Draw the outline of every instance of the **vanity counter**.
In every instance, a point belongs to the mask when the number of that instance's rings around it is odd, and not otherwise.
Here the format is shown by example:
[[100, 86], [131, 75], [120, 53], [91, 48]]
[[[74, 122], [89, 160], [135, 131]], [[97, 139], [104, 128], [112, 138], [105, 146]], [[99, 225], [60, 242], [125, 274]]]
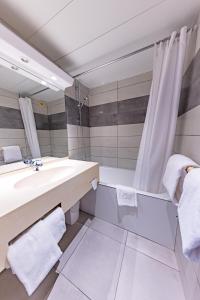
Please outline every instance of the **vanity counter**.
[[62, 207], [65, 213], [67, 211], [83, 197], [91, 188], [91, 181], [95, 178], [99, 179], [99, 168], [98, 163], [74, 160], [66, 158], [60, 158], [46, 161], [39, 171], [35, 171], [31, 167], [16, 171], [0, 175], [0, 261], [0, 272], [6, 267], [6, 256], [9, 242], [41, 218], [51, 210], [58, 205]]

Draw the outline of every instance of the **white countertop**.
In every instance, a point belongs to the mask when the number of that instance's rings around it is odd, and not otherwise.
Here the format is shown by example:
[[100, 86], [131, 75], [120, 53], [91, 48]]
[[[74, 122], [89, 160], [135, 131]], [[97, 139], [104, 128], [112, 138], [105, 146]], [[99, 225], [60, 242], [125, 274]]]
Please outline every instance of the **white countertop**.
[[[73, 160], [66, 158], [59, 158], [55, 159], [47, 159], [43, 166], [40, 167], [40, 171], [34, 171], [31, 167], [23, 169], [0, 175], [0, 217], [4, 216], [7, 214], [46, 193], [74, 177], [94, 166], [99, 165], [96, 163], [83, 161]], [[16, 184], [20, 182], [24, 179], [32, 175], [36, 178], [36, 176], [41, 176], [42, 172], [50, 170], [59, 167], [68, 167], [73, 168], [73, 170], [69, 175], [66, 171], [66, 175], [59, 176], [59, 172], [57, 172], [58, 175], [55, 181], [51, 182], [45, 182], [44, 184], [40, 185], [27, 186], [25, 183], [21, 188], [16, 188]]]

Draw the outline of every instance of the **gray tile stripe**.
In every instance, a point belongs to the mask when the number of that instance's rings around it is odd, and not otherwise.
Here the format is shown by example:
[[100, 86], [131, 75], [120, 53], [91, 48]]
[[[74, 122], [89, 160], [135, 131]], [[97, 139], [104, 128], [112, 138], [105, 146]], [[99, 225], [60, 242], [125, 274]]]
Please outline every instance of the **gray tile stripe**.
[[195, 107], [199, 105], [200, 105], [200, 48], [199, 50], [189, 66], [183, 77], [183, 78], [180, 101], [179, 110], [179, 116], [185, 113]]
[[43, 114], [35, 113], [34, 112], [35, 121], [37, 130], [49, 130], [49, 127], [48, 116]]
[[18, 129], [23, 129], [24, 127], [20, 110], [12, 108], [0, 106], [0, 128]]
[[66, 113], [64, 112], [60, 112], [62, 113], [51, 114], [53, 115], [48, 115], [48, 120], [49, 130], [53, 130], [66, 129]]
[[149, 96], [143, 96], [125, 100], [93, 106], [89, 108], [89, 123], [90, 127], [110, 126], [115, 125], [136, 124], [140, 123], [144, 123], [148, 102]]
[[[67, 123], [67, 124], [76, 125], [80, 125], [80, 115], [78, 105], [78, 101], [71, 98], [67, 96], [65, 96], [66, 117]], [[89, 107], [85, 105], [83, 105], [81, 112], [81, 122], [82, 126], [89, 127]]]

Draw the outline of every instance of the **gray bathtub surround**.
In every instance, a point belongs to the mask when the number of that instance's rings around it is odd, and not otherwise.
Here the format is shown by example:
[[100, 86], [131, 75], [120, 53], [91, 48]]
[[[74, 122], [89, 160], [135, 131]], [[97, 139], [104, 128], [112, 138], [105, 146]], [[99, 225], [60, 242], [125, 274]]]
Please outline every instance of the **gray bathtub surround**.
[[143, 194], [138, 194], [138, 208], [122, 207], [119, 208], [117, 201], [116, 188], [99, 184], [97, 191], [91, 191], [81, 199], [81, 210], [108, 222], [135, 233], [146, 238], [166, 247], [174, 251], [175, 245], [176, 233], [177, 227], [176, 208], [170, 201], [152, 194], [151, 196]]
[[134, 169], [136, 165], [139, 147], [147, 108], [151, 84], [152, 74], [153, 73], [149, 72], [116, 82], [115, 82], [90, 90], [89, 103], [90, 136], [91, 156], [91, 160], [96, 161], [103, 165], [122, 168]]

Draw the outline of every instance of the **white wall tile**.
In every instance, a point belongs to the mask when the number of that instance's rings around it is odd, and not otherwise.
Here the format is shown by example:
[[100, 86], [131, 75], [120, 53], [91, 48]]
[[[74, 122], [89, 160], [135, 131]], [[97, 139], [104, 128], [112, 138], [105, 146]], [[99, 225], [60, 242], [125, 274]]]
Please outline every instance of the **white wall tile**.
[[118, 125], [118, 136], [129, 136], [142, 135], [144, 124], [142, 123], [140, 124], [132, 124], [122, 125]]
[[120, 168], [131, 169], [135, 169], [136, 167], [137, 160], [126, 159], [118, 158], [118, 167]]
[[91, 147], [91, 154], [92, 156], [107, 157], [117, 157], [117, 148], [115, 147], [116, 148], [110, 147]]
[[92, 96], [91, 94], [89, 97], [89, 106], [93, 106], [102, 104], [109, 103], [117, 101], [117, 89], [113, 90], [98, 94]]
[[15, 109], [19, 109], [19, 103], [18, 99], [4, 96], [0, 95], [0, 106], [11, 108]]
[[152, 79], [152, 73], [151, 71], [149, 72], [143, 73], [126, 79], [119, 81], [118, 82], [118, 88], [124, 87], [126, 86], [133, 85], [143, 82], [147, 81], [151, 81]]
[[102, 157], [92, 156], [91, 154], [91, 161], [97, 162], [102, 165], [113, 167], [117, 167], [117, 158]]
[[52, 152], [65, 153], [67, 154], [68, 152], [67, 146], [63, 145], [51, 145], [51, 150]]
[[94, 127], [90, 127], [90, 137], [97, 137], [108, 136], [113, 137], [117, 136], [117, 127], [115, 124], [114, 126], [110, 126]]
[[90, 129], [91, 128], [87, 127], [82, 126], [82, 131], [83, 137], [90, 137]]
[[200, 163], [200, 151], [199, 153], [200, 145], [200, 136], [176, 136], [175, 141], [175, 152], [183, 154], [189, 157], [198, 163]]
[[135, 147], [139, 147], [141, 139], [141, 136], [125, 137], [119, 136], [118, 139], [118, 147], [123, 147], [121, 148], [128, 147], [128, 148]]
[[134, 98], [139, 97], [145, 96], [150, 94], [151, 82], [149, 81], [150, 82], [146, 81], [148, 82], [140, 83], [120, 88], [119, 90], [118, 88], [118, 101]]
[[50, 138], [46, 137], [48, 138], [44, 137], [39, 137], [39, 139], [38, 137], [39, 143], [40, 147], [42, 145], [51, 145], [51, 141]]
[[61, 129], [59, 130], [51, 130], [50, 133], [51, 138], [55, 138], [53, 137], [57, 138], [55, 137], [62, 138], [60, 137], [64, 138], [67, 138], [67, 129]]
[[50, 115], [58, 113], [65, 112], [65, 99], [63, 98], [61, 99], [59, 99], [48, 103], [48, 115]]
[[79, 148], [79, 139], [77, 138], [68, 138], [68, 149], [71, 150]]
[[52, 138], [51, 139], [51, 144], [54, 145], [63, 145], [67, 146], [68, 142], [67, 137], [63, 138], [61, 137], [62, 138], [56, 137]]
[[118, 148], [118, 156], [119, 158], [132, 159], [137, 159], [138, 156], [139, 148]]
[[91, 137], [90, 141], [91, 147], [101, 146], [104, 147], [117, 147], [117, 137]]
[[38, 139], [39, 138], [50, 138], [50, 131], [48, 130], [37, 130]]
[[89, 94], [91, 96], [93, 96], [97, 94], [104, 93], [108, 91], [110, 91], [116, 89], [117, 89], [117, 82], [113, 82], [111, 83], [97, 87], [97, 88], [90, 89]]
[[36, 113], [43, 114], [47, 115], [48, 114], [48, 110], [47, 103], [46, 101], [41, 101], [33, 99], [32, 100], [32, 104], [33, 112]]
[[8, 139], [6, 138], [12, 139], [12, 138], [16, 139], [20, 138], [18, 139], [25, 139], [25, 133], [24, 129], [12, 129], [0, 128], [0, 139]]
[[78, 127], [75, 125], [67, 124], [67, 128], [68, 136], [69, 138], [74, 137], [78, 137]]

